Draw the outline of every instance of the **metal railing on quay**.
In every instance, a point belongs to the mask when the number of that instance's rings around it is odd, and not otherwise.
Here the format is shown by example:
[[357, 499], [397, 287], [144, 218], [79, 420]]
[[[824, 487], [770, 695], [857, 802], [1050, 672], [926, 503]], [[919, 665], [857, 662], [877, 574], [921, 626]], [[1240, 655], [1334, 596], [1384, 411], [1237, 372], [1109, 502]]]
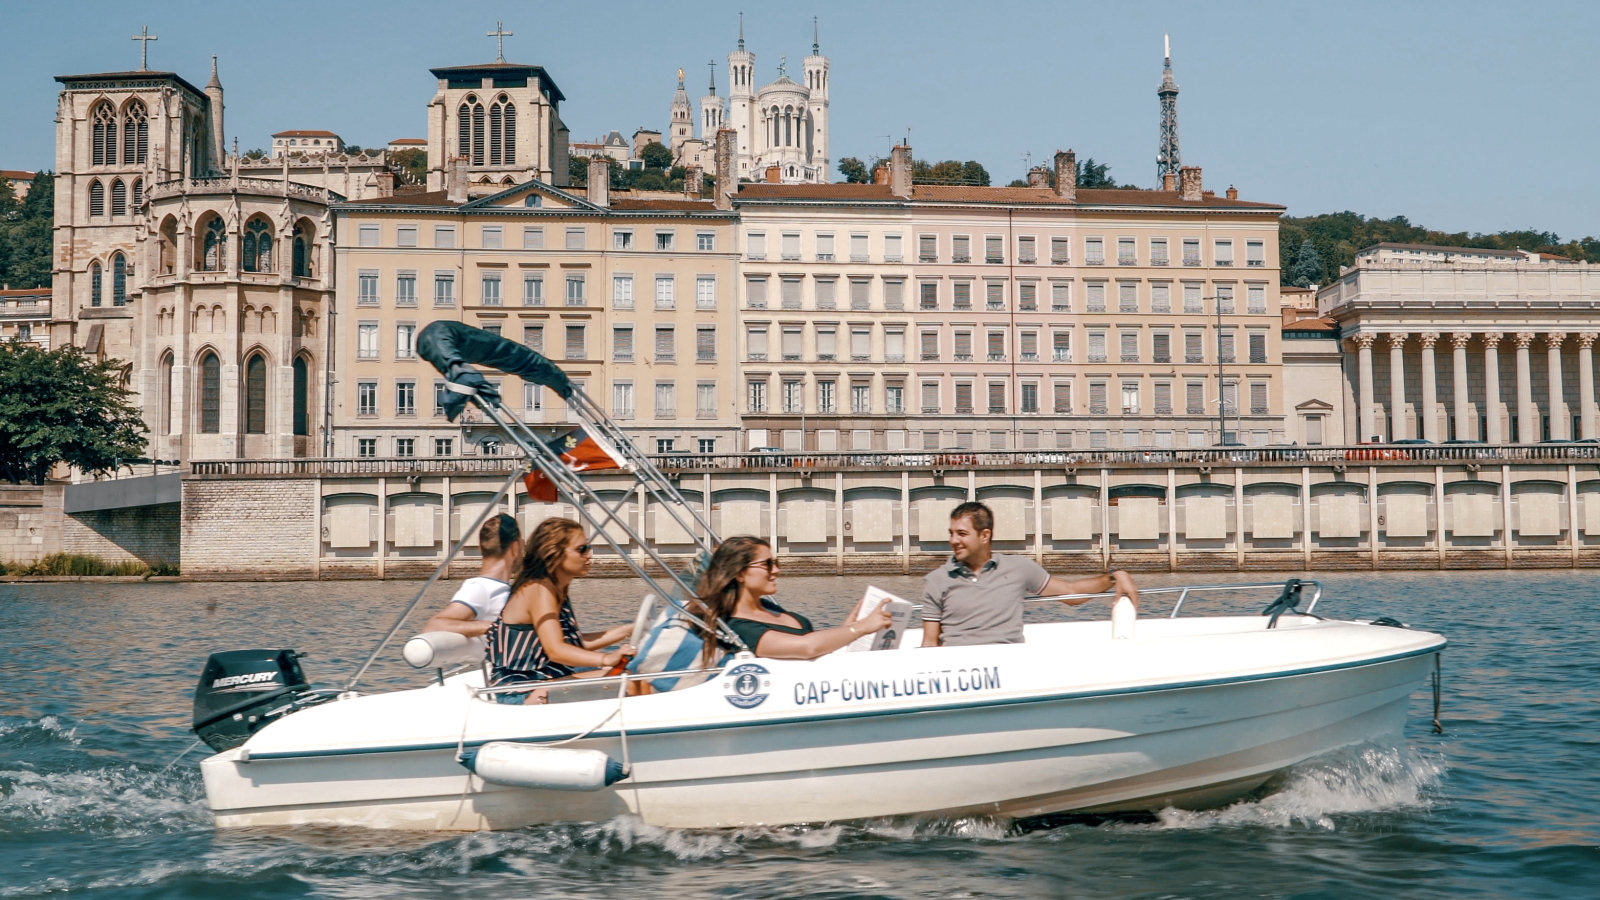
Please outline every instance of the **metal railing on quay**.
[[[1217, 584], [1148, 588], [1139, 588], [1141, 602], [1145, 597], [1178, 594], [1177, 600], [1167, 618], [1177, 618], [1185, 602], [1191, 594], [1250, 591], [1281, 590], [1285, 588], [1285, 582], [1262, 582], [1256, 583]], [[1116, 597], [1116, 591], [1030, 597], [1024, 602], [1058, 602]], [[1300, 586], [1312, 588], [1311, 598], [1303, 613], [1311, 614], [1323, 595], [1323, 587], [1319, 581], [1301, 579]]]
[[[1196, 448], [971, 450], [967, 449], [813, 452], [768, 449], [726, 454], [673, 453], [644, 455], [660, 469], [674, 474], [686, 470], [835, 470], [866, 466], [915, 469], [1018, 468], [1060, 467], [1215, 466], [1389, 465], [1566, 463], [1578, 460], [1600, 460], [1600, 443], [1569, 442], [1526, 445], [1446, 444], [1378, 444], [1343, 447], [1242, 446]], [[189, 462], [190, 475], [216, 477], [284, 476], [299, 477], [370, 475], [503, 474], [520, 465], [521, 452], [508, 443], [500, 454], [395, 458], [318, 458], [197, 460]]]

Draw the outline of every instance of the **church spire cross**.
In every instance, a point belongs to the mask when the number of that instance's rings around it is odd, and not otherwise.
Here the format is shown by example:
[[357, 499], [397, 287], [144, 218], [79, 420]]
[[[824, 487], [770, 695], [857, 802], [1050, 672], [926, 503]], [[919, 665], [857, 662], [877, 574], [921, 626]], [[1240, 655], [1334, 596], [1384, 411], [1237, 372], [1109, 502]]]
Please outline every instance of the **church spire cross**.
[[710, 77], [709, 94], [714, 96], [716, 91], [715, 84], [715, 70], [716, 62], [714, 59], [709, 62], [710, 72]]
[[743, 20], [743, 14], [741, 10], [739, 13], [739, 29], [738, 48], [741, 52], [745, 50], [745, 44]]
[[497, 42], [497, 63], [506, 63], [503, 52], [503, 38], [507, 36], [513, 36], [514, 33], [503, 30], [503, 23], [497, 19], [496, 28], [494, 31], [488, 32], [486, 36], [495, 38]]
[[818, 25], [818, 17], [814, 15], [813, 20], [814, 29], [813, 40], [813, 57], [820, 54], [819, 46]]
[[779, 78], [786, 77], [786, 55], [780, 57], [780, 63], [778, 67], [778, 74]]
[[158, 36], [148, 35], [148, 26], [142, 26], [141, 34], [132, 36], [131, 40], [137, 41], [141, 41], [141, 60], [140, 71], [148, 71], [147, 57], [148, 47], [148, 42], [158, 40]]

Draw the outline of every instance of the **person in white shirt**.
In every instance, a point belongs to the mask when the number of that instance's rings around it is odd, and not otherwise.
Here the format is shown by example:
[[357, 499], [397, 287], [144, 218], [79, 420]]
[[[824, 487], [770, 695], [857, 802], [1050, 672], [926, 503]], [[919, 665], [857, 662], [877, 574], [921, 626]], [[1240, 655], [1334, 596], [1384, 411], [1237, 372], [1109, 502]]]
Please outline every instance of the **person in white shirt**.
[[465, 581], [448, 604], [429, 619], [423, 632], [446, 631], [459, 633], [469, 637], [481, 637], [499, 616], [509, 597], [511, 582], [514, 578], [522, 556], [522, 542], [519, 528], [513, 516], [502, 513], [489, 518], [480, 529], [479, 540], [482, 562], [479, 574]]

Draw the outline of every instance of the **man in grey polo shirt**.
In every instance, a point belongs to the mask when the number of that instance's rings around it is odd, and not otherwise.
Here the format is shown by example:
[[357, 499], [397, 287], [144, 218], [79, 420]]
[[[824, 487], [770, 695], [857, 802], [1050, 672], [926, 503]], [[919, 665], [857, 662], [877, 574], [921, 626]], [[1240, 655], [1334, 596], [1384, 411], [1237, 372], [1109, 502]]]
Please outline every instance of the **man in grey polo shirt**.
[[[1139, 595], [1131, 577], [1122, 570], [1071, 580], [1052, 575], [1030, 558], [993, 553], [992, 546], [994, 520], [992, 511], [981, 502], [965, 502], [953, 509], [949, 530], [952, 560], [926, 576], [923, 605], [923, 647], [1023, 642], [1023, 599], [1028, 596], [1101, 593], [1113, 589], [1137, 603]], [[1083, 603], [1085, 599], [1062, 601], [1074, 606]]]

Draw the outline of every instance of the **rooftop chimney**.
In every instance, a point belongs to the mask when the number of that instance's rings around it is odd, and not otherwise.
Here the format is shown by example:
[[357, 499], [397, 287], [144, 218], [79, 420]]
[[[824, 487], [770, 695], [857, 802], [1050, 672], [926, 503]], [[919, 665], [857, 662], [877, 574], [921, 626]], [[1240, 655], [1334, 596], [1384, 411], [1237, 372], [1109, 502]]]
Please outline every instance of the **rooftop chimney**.
[[450, 161], [446, 179], [447, 199], [452, 202], [463, 203], [468, 200], [468, 177], [466, 173], [467, 162], [465, 157], [456, 157]]
[[889, 185], [889, 166], [885, 163], [880, 163], [873, 168], [872, 181], [873, 185]]
[[594, 156], [589, 159], [587, 174], [587, 199], [592, 203], [598, 206], [605, 207], [609, 205], [609, 164], [607, 158], [603, 156]]
[[1030, 188], [1045, 188], [1049, 186], [1049, 172], [1045, 167], [1039, 166], [1029, 170], [1027, 174], [1027, 183]]
[[1196, 202], [1203, 200], [1202, 177], [1202, 171], [1200, 167], [1186, 166], [1180, 169], [1179, 173], [1180, 195], [1180, 200]]
[[781, 183], [781, 167], [777, 165], [769, 165], [765, 170], [765, 182], [771, 184], [776, 184]]
[[732, 210], [732, 197], [737, 191], [737, 174], [735, 170], [735, 150], [737, 133], [734, 129], [723, 127], [716, 132], [714, 150], [715, 176], [715, 207], [720, 210]]
[[693, 197], [699, 197], [703, 192], [703, 170], [699, 165], [686, 167], [685, 184], [685, 193]]
[[909, 145], [902, 144], [892, 148], [889, 164], [889, 181], [892, 194], [907, 199], [912, 196], [912, 151]]
[[1076, 202], [1077, 178], [1076, 153], [1071, 149], [1064, 151], [1057, 151], [1054, 157], [1054, 161], [1056, 180], [1056, 193], [1058, 197], [1067, 202]]
[[1238, 200], [1238, 192], [1235, 186], [1230, 185], [1226, 192], [1226, 196], [1228, 200]]
[[1162, 185], [1161, 190], [1169, 192], [1176, 192], [1178, 189], [1178, 177], [1176, 173], [1172, 172], [1167, 172], [1162, 177]]

